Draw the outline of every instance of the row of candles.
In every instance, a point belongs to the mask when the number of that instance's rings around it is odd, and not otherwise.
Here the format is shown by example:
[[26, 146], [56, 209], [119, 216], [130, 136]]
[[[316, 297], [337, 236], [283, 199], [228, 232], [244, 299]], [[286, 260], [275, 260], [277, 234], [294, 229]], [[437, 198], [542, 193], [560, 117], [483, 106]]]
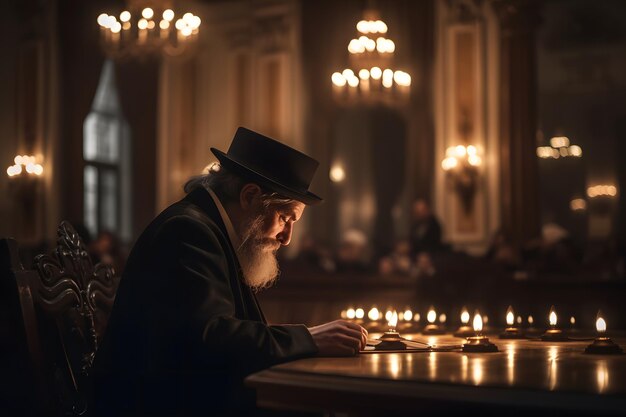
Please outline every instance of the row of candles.
[[[361, 308], [350, 308], [341, 312], [341, 317], [362, 324], [370, 330], [381, 330], [388, 329], [380, 340], [388, 343], [382, 345], [393, 346], [394, 349], [401, 348], [403, 337], [402, 339], [396, 329], [407, 330], [415, 326], [422, 317], [408, 308], [399, 313], [395, 310], [389, 308], [384, 315], [387, 325], [382, 324], [382, 314], [376, 307], [372, 307], [366, 315], [370, 322], [365, 323], [365, 311]], [[467, 338], [467, 342], [462, 348], [467, 351], [484, 352], [497, 351], [497, 347], [481, 334], [483, 330], [483, 324], [488, 322], [488, 317], [482, 315], [476, 310], [471, 328], [469, 325], [470, 315], [466, 308], [462, 308], [461, 317], [461, 326], [453, 332], [454, 336]], [[587, 347], [585, 353], [622, 353], [621, 348], [605, 336], [606, 328], [606, 322], [599, 311], [596, 322], [597, 337], [592, 344]], [[522, 328], [518, 327], [522, 322], [521, 316], [517, 316], [517, 321], [512, 306], [508, 307], [506, 315], [507, 328], [498, 336], [502, 339], [523, 339], [528, 337]], [[428, 312], [426, 317], [428, 324], [422, 329], [420, 333], [431, 335], [448, 333], [445, 324], [447, 318], [445, 314], [438, 315], [432, 306]], [[541, 336], [542, 341], [567, 341], [571, 340], [562, 330], [557, 327], [557, 315], [553, 305], [548, 316], [549, 327]], [[533, 318], [529, 315], [528, 322], [531, 327], [530, 331], [534, 322]], [[575, 325], [575, 318], [571, 316], [570, 323]]]

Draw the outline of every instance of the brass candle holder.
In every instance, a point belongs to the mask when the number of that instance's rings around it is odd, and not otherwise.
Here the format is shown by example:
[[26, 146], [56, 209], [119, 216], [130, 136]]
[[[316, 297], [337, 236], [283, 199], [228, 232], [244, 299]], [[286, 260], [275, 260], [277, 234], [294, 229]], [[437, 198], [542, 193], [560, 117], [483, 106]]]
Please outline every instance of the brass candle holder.
[[623, 352], [622, 348], [611, 340], [610, 338], [604, 335], [606, 331], [606, 323], [602, 317], [598, 317], [596, 321], [596, 327], [598, 334], [598, 336], [591, 344], [587, 346], [584, 352], [587, 354], [622, 354]]
[[521, 329], [515, 326], [515, 317], [514, 312], [512, 306], [508, 306], [506, 317], [507, 326], [504, 331], [504, 332], [499, 335], [499, 339], [521, 339], [525, 337]]
[[374, 350], [380, 351], [397, 350], [406, 350], [407, 348], [406, 343], [405, 345], [404, 340], [396, 330], [397, 320], [398, 322], [398, 316], [396, 311], [393, 311], [388, 321], [389, 330], [383, 333], [383, 334], [379, 339], [380, 343], [375, 346]]
[[462, 351], [464, 352], [477, 353], [498, 352], [498, 348], [495, 344], [491, 343], [487, 337], [480, 334], [482, 330], [483, 325], [482, 318], [477, 312], [474, 317], [473, 324], [475, 335], [467, 338], [467, 342], [463, 344]]
[[566, 334], [560, 329], [556, 327], [557, 325], [557, 316], [553, 305], [550, 311], [549, 318], [549, 322], [550, 326], [544, 333], [541, 337], [541, 341], [552, 341], [557, 342], [568, 341], [570, 340]]

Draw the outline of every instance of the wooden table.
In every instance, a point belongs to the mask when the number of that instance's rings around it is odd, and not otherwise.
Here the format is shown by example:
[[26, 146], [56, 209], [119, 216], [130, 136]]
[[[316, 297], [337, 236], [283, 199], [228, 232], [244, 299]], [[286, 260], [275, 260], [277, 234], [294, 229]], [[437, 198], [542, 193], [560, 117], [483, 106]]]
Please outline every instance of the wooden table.
[[[309, 358], [279, 365], [249, 376], [245, 383], [257, 390], [257, 402], [260, 407], [290, 410], [347, 412], [365, 415], [381, 415], [385, 413], [420, 414], [440, 411], [497, 412], [505, 412], [514, 410], [581, 413], [591, 415], [626, 415], [626, 355], [590, 355], [582, 353], [590, 341], [562, 342], [545, 342], [530, 340], [500, 340], [491, 335], [491, 340], [497, 344], [500, 351], [496, 353], [428, 352], [394, 353], [363, 353], [355, 357], [343, 358]], [[409, 338], [426, 341], [432, 345], [446, 345], [463, 343], [463, 339], [446, 336], [408, 335]], [[626, 338], [613, 339], [626, 349]]]

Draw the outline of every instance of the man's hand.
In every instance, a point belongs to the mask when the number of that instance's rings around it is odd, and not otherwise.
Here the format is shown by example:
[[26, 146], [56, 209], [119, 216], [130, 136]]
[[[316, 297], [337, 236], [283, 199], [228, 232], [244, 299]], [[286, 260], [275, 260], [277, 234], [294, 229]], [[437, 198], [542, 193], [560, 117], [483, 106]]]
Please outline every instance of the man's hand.
[[357, 324], [342, 320], [335, 320], [335, 321], [309, 328], [308, 329], [312, 336], [319, 350], [318, 356], [350, 356], [354, 355], [365, 348], [367, 341], [368, 334], [367, 330]]

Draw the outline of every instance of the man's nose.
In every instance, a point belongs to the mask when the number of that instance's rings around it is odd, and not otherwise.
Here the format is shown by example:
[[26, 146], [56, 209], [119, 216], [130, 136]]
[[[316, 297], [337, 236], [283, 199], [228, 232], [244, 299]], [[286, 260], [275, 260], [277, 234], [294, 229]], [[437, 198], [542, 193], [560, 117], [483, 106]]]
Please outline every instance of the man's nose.
[[290, 242], [292, 234], [292, 227], [291, 223], [287, 223], [284, 227], [282, 231], [278, 234], [277, 239], [283, 246], [287, 246]]

